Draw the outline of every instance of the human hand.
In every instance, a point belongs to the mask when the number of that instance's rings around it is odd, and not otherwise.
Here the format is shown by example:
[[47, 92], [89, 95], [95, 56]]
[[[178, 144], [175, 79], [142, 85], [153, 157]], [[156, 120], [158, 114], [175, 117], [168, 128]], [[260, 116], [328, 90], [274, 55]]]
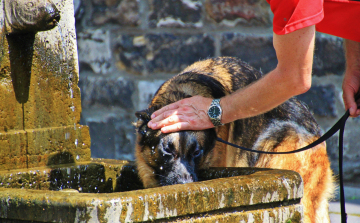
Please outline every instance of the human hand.
[[184, 99], [166, 106], [154, 112], [151, 117], [153, 119], [148, 123], [148, 127], [154, 129], [161, 129], [162, 133], [167, 133], [179, 131], [184, 130], [202, 130], [214, 127], [207, 114], [208, 107], [209, 107], [213, 99], [200, 96], [192, 96], [194, 97]]
[[360, 70], [358, 74], [354, 72], [346, 71], [342, 86], [343, 92], [343, 99], [346, 111], [347, 110], [349, 109], [350, 115], [352, 117], [356, 117], [360, 115], [360, 99], [358, 96], [356, 101], [355, 96], [360, 94]]

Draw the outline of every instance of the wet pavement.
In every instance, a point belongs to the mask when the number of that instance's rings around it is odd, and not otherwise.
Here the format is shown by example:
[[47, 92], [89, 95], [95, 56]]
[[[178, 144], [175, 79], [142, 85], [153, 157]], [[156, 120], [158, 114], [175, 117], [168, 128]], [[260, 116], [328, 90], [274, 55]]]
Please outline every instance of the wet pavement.
[[[360, 223], [360, 188], [349, 187], [345, 187], [344, 189], [346, 200], [346, 204], [345, 208], [347, 215], [347, 222], [350, 223]], [[330, 219], [331, 223], [340, 223], [341, 221], [341, 210], [340, 201], [334, 201], [330, 203], [329, 211], [330, 213]]]

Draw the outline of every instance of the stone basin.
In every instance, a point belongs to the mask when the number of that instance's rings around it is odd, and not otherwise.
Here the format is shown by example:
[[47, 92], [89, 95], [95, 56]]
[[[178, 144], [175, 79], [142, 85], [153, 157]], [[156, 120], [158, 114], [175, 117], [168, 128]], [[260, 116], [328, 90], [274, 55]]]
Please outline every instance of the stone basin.
[[42, 167], [22, 170], [0, 171], [0, 221], [6, 219], [6, 222], [32, 221], [39, 222], [142, 222], [146, 221], [165, 222], [293, 222], [300, 222], [303, 217], [302, 207], [299, 203], [303, 193], [303, 184], [300, 175], [296, 172], [285, 170], [246, 168], [212, 168], [199, 174], [201, 181], [193, 183], [160, 187], [148, 189], [143, 189], [133, 163], [128, 161], [93, 159], [89, 162], [79, 163], [68, 165]]

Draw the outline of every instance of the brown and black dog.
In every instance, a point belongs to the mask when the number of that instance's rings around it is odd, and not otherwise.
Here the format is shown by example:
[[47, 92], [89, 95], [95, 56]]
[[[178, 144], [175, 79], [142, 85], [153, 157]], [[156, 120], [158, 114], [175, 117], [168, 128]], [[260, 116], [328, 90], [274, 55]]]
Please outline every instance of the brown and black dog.
[[311, 114], [303, 103], [293, 98], [267, 113], [254, 117], [240, 120], [218, 127], [201, 131], [182, 131], [163, 135], [160, 130], [153, 130], [147, 127], [151, 114], [157, 109], [181, 99], [197, 95], [212, 98], [220, 98], [248, 85], [262, 77], [260, 72], [238, 59], [227, 57], [221, 57], [197, 62], [188, 67], [184, 71], [167, 81], [159, 88], [147, 109], [136, 113], [138, 120], [135, 124], [137, 131], [136, 158], [138, 171], [145, 188], [160, 186], [193, 182], [197, 181], [198, 170], [210, 167], [252, 167], [285, 169], [294, 170], [301, 174], [304, 184], [304, 195], [301, 201], [304, 207], [305, 222], [329, 222], [328, 207], [328, 202], [334, 190], [334, 182], [325, 143], [319, 145], [307, 151], [286, 155], [272, 155], [252, 153], [231, 147], [216, 141], [217, 136], [232, 143], [256, 150], [271, 151], [291, 151], [307, 145], [319, 138], [321, 134], [319, 127]]

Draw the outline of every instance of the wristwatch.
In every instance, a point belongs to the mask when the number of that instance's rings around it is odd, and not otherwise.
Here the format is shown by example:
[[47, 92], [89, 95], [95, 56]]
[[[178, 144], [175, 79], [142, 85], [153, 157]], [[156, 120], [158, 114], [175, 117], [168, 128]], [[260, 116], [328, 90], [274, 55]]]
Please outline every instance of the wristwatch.
[[211, 121], [215, 127], [223, 125], [221, 122], [222, 113], [222, 109], [220, 105], [220, 99], [213, 99], [212, 103], [210, 105], [207, 113]]

